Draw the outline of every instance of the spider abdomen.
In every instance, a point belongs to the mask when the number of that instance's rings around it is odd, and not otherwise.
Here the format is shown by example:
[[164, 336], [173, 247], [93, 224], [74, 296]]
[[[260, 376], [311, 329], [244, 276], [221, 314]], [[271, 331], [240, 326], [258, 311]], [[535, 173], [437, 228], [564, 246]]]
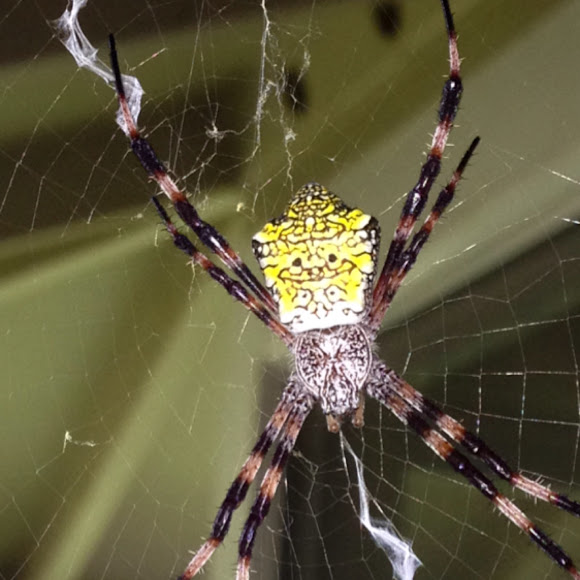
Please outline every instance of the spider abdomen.
[[362, 422], [362, 417], [358, 417], [358, 411], [362, 412], [361, 405], [361, 393], [370, 372], [372, 355], [369, 338], [361, 325], [346, 325], [311, 331], [300, 334], [296, 342], [294, 351], [296, 372], [305, 389], [309, 391], [320, 404], [323, 412], [329, 419], [329, 429], [336, 431], [344, 418], [356, 416], [358, 422]]
[[349, 207], [337, 196], [319, 184], [312, 182], [302, 187], [293, 197], [284, 214], [268, 223], [253, 237], [253, 249], [264, 275], [267, 286], [278, 305], [280, 320], [294, 332], [300, 332], [362, 322], [366, 314], [375, 273], [380, 234], [377, 220], [359, 209]]

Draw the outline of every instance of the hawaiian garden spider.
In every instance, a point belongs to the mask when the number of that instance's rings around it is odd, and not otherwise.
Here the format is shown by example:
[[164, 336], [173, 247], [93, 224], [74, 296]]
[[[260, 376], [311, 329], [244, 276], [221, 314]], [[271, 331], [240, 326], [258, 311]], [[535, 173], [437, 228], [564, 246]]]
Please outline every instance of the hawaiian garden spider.
[[283, 215], [267, 223], [253, 239], [253, 249], [266, 280], [263, 286], [218, 231], [204, 221], [177, 186], [147, 141], [140, 134], [126, 101], [114, 40], [110, 35], [111, 59], [119, 102], [135, 155], [171, 201], [179, 217], [239, 280], [235, 280], [198, 250], [186, 236], [178, 231], [157, 198], [152, 199], [174, 243], [285, 342], [294, 357], [294, 368], [274, 412], [228, 492], [216, 516], [210, 536], [190, 562], [181, 578], [190, 579], [199, 571], [226, 536], [234, 510], [241, 504], [271, 445], [278, 439], [278, 445], [240, 537], [237, 580], [248, 580], [255, 533], [266, 516], [286, 464], [304, 421], [316, 403], [320, 404], [330, 431], [339, 432], [342, 422], [349, 419], [357, 428], [363, 425], [364, 395], [372, 396], [421, 437], [431, 450], [462, 476], [576, 580], [580, 580], [580, 574], [570, 557], [510, 500], [457, 449], [461, 447], [480, 460], [500, 478], [531, 496], [580, 516], [580, 505], [511, 469], [487, 444], [419, 393], [377, 357], [372, 347], [385, 313], [438, 220], [451, 201], [457, 184], [480, 139], [475, 137], [446, 186], [440, 192], [422, 226], [411, 236], [440, 170], [441, 158], [459, 106], [462, 89], [456, 34], [448, 0], [441, 0], [447, 30], [450, 58], [449, 76], [443, 87], [437, 128], [417, 183], [408, 194], [382, 269], [375, 283], [380, 233], [377, 219], [345, 204], [341, 199], [317, 183], [308, 183], [295, 194]]

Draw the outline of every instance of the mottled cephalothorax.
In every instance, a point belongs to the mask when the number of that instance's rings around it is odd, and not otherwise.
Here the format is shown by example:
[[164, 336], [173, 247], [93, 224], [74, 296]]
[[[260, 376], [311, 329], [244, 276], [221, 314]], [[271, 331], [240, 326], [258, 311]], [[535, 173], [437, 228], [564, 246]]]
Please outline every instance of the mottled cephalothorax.
[[337, 196], [318, 183], [308, 183], [297, 192], [282, 215], [266, 224], [253, 238], [253, 249], [264, 275], [266, 283], [278, 305], [280, 320], [295, 332], [301, 332], [347, 324], [355, 324], [363, 320], [369, 306], [380, 239], [380, 230], [376, 219], [357, 208], [350, 208]]
[[368, 378], [373, 360], [370, 340], [365, 328], [359, 324], [351, 325], [347, 324], [324, 329], [311, 330], [298, 335], [294, 349], [296, 373], [305, 390], [309, 391], [319, 403], [326, 417], [328, 429], [336, 433], [345, 419], [350, 418], [355, 426], [362, 427], [364, 403], [363, 390]]

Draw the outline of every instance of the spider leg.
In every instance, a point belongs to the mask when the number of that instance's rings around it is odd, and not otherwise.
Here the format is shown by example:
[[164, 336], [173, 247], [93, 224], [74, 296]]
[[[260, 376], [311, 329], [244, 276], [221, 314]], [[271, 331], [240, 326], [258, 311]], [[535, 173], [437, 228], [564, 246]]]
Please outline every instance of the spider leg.
[[284, 427], [284, 431], [274, 455], [271, 464], [263, 478], [258, 495], [250, 511], [239, 540], [239, 553], [236, 580], [249, 580], [250, 563], [257, 530], [269, 512], [271, 502], [278, 488], [286, 463], [295, 444], [300, 431], [305, 420], [312, 408], [314, 400], [308, 395], [303, 395], [295, 399], [292, 411]]
[[561, 547], [539, 528], [508, 498], [497, 489], [491, 480], [482, 473], [462, 454], [457, 450], [434, 428], [429, 425], [421, 413], [416, 410], [403, 398], [393, 391], [388, 382], [372, 381], [367, 388], [367, 393], [384, 405], [403, 423], [407, 425], [416, 432], [431, 450], [463, 477], [497, 507], [499, 511], [522, 531], [553, 560], [576, 580], [580, 580], [580, 573], [572, 560]]
[[203, 566], [211, 556], [215, 550], [223, 541], [228, 531], [233, 514], [245, 498], [250, 485], [252, 484], [265, 456], [285, 425], [292, 420], [291, 414], [294, 410], [295, 392], [294, 384], [291, 380], [288, 387], [284, 392], [282, 398], [236, 478], [230, 487], [219, 509], [214, 521], [210, 537], [197, 552], [188, 565], [184, 573], [180, 576], [178, 580], [190, 580]]
[[462, 175], [480, 140], [477, 136], [472, 142], [459, 163], [447, 185], [441, 190], [429, 214], [421, 227], [414, 235], [407, 248], [400, 253], [397, 263], [393, 265], [387, 278], [384, 282], [384, 290], [382, 300], [378, 303], [373, 303], [373, 308], [370, 315], [371, 327], [378, 330], [385, 313], [406, 276], [416, 261], [419, 253], [428, 239], [435, 225], [443, 213], [452, 201], [456, 187]]
[[128, 106], [118, 60], [114, 36], [110, 33], [109, 38], [111, 64], [115, 79], [115, 83], [118, 99], [127, 128], [132, 150], [149, 176], [154, 179], [173, 204], [176, 211], [180, 217], [209, 249], [218, 256], [227, 267], [234, 272], [265, 305], [273, 313], [278, 312], [275, 303], [270, 294], [254, 275], [225, 239], [212, 225], [200, 218], [199, 214], [169, 175], [165, 166], [158, 157], [151, 145], [141, 135]]
[[293, 339], [291, 332], [252, 294], [239, 282], [229, 277], [226, 272], [217, 266], [195, 247], [188, 237], [179, 232], [169, 217], [166, 211], [156, 198], [151, 198], [167, 230], [172, 237], [176, 247], [191, 257], [193, 262], [199, 265], [234, 298], [242, 303], [247, 309], [258, 317], [262, 322], [288, 345], [292, 343]]
[[432, 421], [436, 426], [440, 430], [451, 439], [462, 446], [471, 454], [481, 459], [493, 472], [512, 486], [521, 490], [531, 496], [540, 500], [545, 501], [574, 515], [580, 517], [580, 503], [570, 499], [564, 495], [556, 493], [541, 484], [526, 477], [512, 468], [478, 436], [467, 430], [456, 420], [445, 412], [433, 401], [425, 397], [395, 373], [392, 369], [388, 369], [383, 363], [379, 363], [379, 371], [388, 387], [400, 397], [411, 405], [416, 412]]
[[414, 187], [408, 194], [382, 269], [373, 293], [373, 304], [370, 316], [370, 327], [376, 331], [389, 304], [387, 293], [393, 273], [398, 269], [405, 245], [411, 234], [415, 224], [426, 204], [430, 190], [440, 171], [442, 157], [459, 105], [463, 88], [460, 76], [460, 60], [457, 47], [457, 36], [448, 0], [441, 0], [448, 34], [450, 62], [449, 76], [443, 87], [438, 113], [438, 123], [427, 158], [421, 167], [419, 179]]

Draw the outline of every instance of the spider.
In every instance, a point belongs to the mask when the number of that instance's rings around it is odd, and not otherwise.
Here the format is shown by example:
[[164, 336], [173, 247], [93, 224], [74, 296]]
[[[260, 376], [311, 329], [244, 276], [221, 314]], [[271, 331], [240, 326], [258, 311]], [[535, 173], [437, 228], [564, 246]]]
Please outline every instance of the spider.
[[306, 184], [294, 195], [284, 213], [266, 224], [252, 239], [253, 248], [266, 282], [262, 284], [214, 226], [204, 221], [173, 179], [148, 142], [141, 135], [127, 103], [113, 35], [109, 37], [111, 60], [119, 103], [134, 153], [148, 174], [169, 198], [177, 215], [238, 279], [231, 278], [180, 232], [155, 196], [154, 204], [176, 247], [184, 252], [283, 341], [294, 357], [293, 369], [274, 412], [223, 500], [208, 538], [188, 564], [180, 580], [188, 580], [195, 576], [226, 537], [234, 511], [240, 506], [272, 444], [279, 441], [240, 536], [236, 580], [248, 580], [256, 532], [266, 516], [302, 426], [315, 404], [320, 404], [330, 432], [338, 432], [347, 419], [356, 427], [363, 427], [364, 395], [374, 398], [414, 431], [439, 458], [443, 459], [574, 579], [580, 580], [580, 571], [560, 546], [544, 533], [467, 458], [464, 452], [483, 462], [496, 476], [531, 496], [580, 516], [580, 504], [515, 471], [483, 441], [406, 382], [374, 354], [373, 345], [384, 315], [438, 220], [452, 200], [457, 185], [478, 144], [478, 136], [473, 140], [446, 185], [442, 189], [421, 226], [415, 227], [427, 203], [430, 190], [440, 172], [442, 156], [459, 106], [462, 90], [456, 32], [448, 0], [441, 0], [449, 47], [450, 67], [438, 110], [438, 122], [427, 157], [421, 167], [418, 181], [408, 194], [381, 272], [376, 277], [380, 234], [377, 219], [345, 204], [340, 198], [316, 182]]

